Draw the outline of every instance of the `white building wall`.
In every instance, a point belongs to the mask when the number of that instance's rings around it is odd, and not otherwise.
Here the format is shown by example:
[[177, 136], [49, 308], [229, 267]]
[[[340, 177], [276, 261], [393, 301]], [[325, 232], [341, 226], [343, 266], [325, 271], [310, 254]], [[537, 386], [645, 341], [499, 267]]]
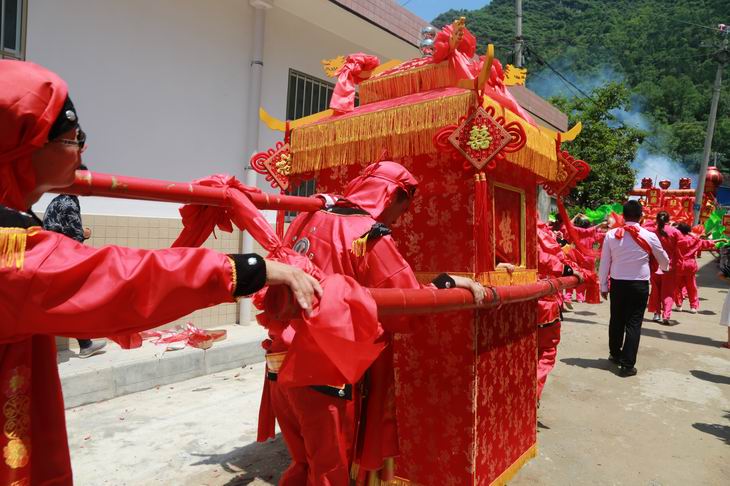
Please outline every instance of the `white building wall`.
[[[403, 53], [405, 43], [381, 30], [379, 35], [391, 38], [393, 46], [391, 52], [375, 52], [366, 45], [358, 44], [335, 34], [288, 12], [281, 8], [275, 8], [267, 12], [267, 23], [265, 37], [264, 67], [262, 97], [262, 104], [269, 114], [283, 120], [286, 115], [288, 80], [288, 73], [290, 68], [321, 79], [334, 83], [335, 79], [327, 78], [322, 68], [321, 61], [357, 52], [362, 52], [378, 56], [382, 63], [389, 61], [394, 55]], [[271, 147], [279, 140], [283, 139], [283, 133], [273, 131], [262, 125], [259, 141], [261, 150]], [[350, 20], [354, 23], [365, 23], [350, 14]], [[417, 55], [416, 48], [410, 48], [405, 52], [412, 52], [411, 57]]]
[[[216, 173], [231, 173], [243, 180], [243, 169], [251, 154], [246, 152], [245, 140], [252, 41], [253, 9], [246, 0], [31, 0], [28, 9], [26, 58], [58, 72], [68, 83], [89, 141], [83, 160], [92, 170], [133, 176], [185, 181]], [[360, 51], [378, 55], [383, 63], [394, 57], [407, 58], [419, 54], [415, 48], [325, 0], [278, 0], [266, 13], [262, 104], [272, 116], [285, 119], [289, 68], [325, 79], [320, 60]], [[82, 203], [84, 214], [157, 217], [178, 217], [177, 205], [85, 197]], [[284, 137], [261, 124], [258, 150], [266, 150]], [[41, 213], [52, 196], [46, 195], [34, 208]], [[374, 45], [382, 52], [371, 52], [367, 46]], [[259, 186], [269, 188], [260, 176]], [[350, 41], [342, 35], [356, 37]]]
[[[27, 46], [27, 60], [39, 63], [59, 73], [69, 84], [71, 96], [79, 112], [81, 123], [88, 135], [89, 147], [84, 156], [85, 163], [94, 170], [129, 175], [177, 180], [189, 180], [217, 172], [241, 174], [246, 157], [243, 151], [249, 74], [252, 9], [246, 0], [201, 0], [34, 0], [29, 2]], [[94, 198], [83, 200], [84, 213], [155, 216], [177, 216], [176, 205]]]

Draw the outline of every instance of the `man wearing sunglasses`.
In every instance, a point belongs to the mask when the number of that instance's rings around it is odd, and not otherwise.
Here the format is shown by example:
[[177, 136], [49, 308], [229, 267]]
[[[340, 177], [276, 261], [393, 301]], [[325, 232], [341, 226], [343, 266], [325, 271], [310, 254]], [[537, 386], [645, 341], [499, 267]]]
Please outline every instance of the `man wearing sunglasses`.
[[191, 312], [254, 293], [266, 285], [287, 284], [303, 308], [310, 311], [315, 294], [322, 295], [318, 281], [300, 270], [253, 254], [223, 254], [206, 248], [179, 248], [151, 250], [113, 246], [91, 248], [56, 233], [42, 230], [40, 220], [27, 210], [47, 191], [68, 186], [74, 181], [85, 141], [65, 82], [56, 74], [30, 62], [0, 60], [0, 237], [0, 407], [5, 411], [0, 416], [0, 449], [0, 485], [71, 485], [72, 475], [66, 432], [62, 391], [57, 367], [54, 335], [87, 339], [104, 336], [127, 335], [168, 323]]

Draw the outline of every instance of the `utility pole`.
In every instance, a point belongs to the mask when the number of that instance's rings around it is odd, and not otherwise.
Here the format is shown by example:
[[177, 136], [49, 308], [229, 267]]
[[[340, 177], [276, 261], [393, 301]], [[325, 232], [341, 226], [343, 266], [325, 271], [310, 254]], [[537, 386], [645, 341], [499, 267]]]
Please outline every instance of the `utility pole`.
[[695, 198], [695, 210], [694, 225], [699, 224], [701, 208], [701, 204], [703, 200], [705, 181], [710, 155], [720, 94], [722, 79], [722, 74], [724, 67], [730, 60], [730, 54], [728, 50], [728, 34], [730, 30], [727, 25], [721, 24], [718, 27], [723, 37], [722, 46], [720, 50], [715, 54], [718, 64], [714, 85], [706, 136], [704, 146], [702, 163], [701, 165]]
[[516, 10], [516, 28], [515, 35], [514, 58], [514, 63], [516, 67], [523, 67], [523, 48], [522, 25], [522, 0], [515, 0]]

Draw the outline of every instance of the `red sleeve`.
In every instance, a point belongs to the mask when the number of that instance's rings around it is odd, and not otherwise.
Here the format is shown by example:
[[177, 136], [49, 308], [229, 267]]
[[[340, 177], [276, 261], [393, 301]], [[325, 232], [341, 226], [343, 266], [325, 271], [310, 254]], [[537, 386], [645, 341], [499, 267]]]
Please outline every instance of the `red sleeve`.
[[[395, 288], [416, 289], [421, 287], [412, 269], [399, 252], [391, 236], [384, 236], [376, 241], [368, 250], [359, 266], [359, 275], [361, 275], [361, 284], [366, 287], [377, 288]], [[412, 332], [410, 323], [412, 319], [408, 317], [390, 316], [381, 320], [384, 329], [391, 332]]]
[[58, 335], [86, 338], [140, 331], [164, 324], [196, 310], [225, 302], [232, 302], [233, 278], [231, 264], [226, 255], [208, 249], [186, 248], [147, 250], [108, 246], [99, 249], [91, 248], [54, 233], [42, 232], [30, 238], [23, 270], [0, 268], [0, 319], [4, 324], [0, 329], [0, 341], [13, 340], [35, 334]]
[[562, 276], [565, 262], [565, 255], [562, 249], [555, 239], [553, 235], [546, 230], [538, 229], [538, 272], [542, 278], [551, 277], [557, 277]]
[[378, 288], [421, 288], [412, 269], [399, 252], [391, 236], [384, 236], [376, 241], [373, 245], [369, 247], [364, 259], [359, 266], [361, 278], [361, 284], [367, 287]]
[[700, 239], [700, 242], [699, 251], [713, 250], [716, 249], [716, 242], [712, 240], [708, 240]]

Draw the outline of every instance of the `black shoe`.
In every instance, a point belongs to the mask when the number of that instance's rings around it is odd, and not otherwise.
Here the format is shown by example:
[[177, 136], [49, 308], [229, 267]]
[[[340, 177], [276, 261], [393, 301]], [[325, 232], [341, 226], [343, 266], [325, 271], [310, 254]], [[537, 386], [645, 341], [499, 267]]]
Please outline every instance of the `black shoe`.
[[617, 365], [620, 365], [620, 362], [618, 358], [612, 354], [610, 354], [608, 358], [609, 361]]
[[620, 369], [619, 375], [622, 377], [628, 377], [636, 375], [638, 372], [636, 368], [635, 367], [621, 366]]
[[666, 326], [670, 326], [672, 325], [669, 319], [663, 319], [661, 323], [661, 324]]

